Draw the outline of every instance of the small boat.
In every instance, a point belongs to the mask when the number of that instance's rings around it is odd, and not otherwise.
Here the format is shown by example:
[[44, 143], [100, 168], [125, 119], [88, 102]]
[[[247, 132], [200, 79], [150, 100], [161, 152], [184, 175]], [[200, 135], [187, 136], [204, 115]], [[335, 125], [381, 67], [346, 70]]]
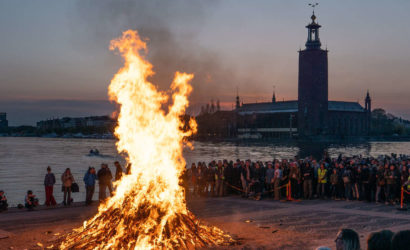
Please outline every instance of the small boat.
[[89, 152], [89, 156], [99, 156], [100, 154], [98, 150], [99, 149], [91, 149]]

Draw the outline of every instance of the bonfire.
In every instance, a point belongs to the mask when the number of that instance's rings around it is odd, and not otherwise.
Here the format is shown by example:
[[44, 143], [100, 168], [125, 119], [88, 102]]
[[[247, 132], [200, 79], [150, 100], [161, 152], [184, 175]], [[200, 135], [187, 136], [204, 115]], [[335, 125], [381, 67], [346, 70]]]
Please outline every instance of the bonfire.
[[199, 221], [187, 208], [185, 199], [184, 190], [179, 181], [186, 165], [182, 152], [186, 137], [195, 132], [196, 124], [194, 120], [189, 121], [191, 130], [182, 131], [183, 124], [179, 116], [183, 115], [188, 104], [188, 96], [192, 90], [190, 82], [193, 78], [192, 74], [176, 72], [171, 87], [172, 97], [161, 91], [147, 79], [154, 74], [152, 65], [145, 58], [147, 51], [146, 42], [141, 39], [137, 31], [129, 30], [123, 33], [121, 37], [111, 41], [110, 49], [118, 51], [124, 60], [124, 65], [113, 78], [109, 87], [109, 93], [110, 99], [118, 103], [120, 108], [115, 134], [118, 140], [116, 144], [118, 151], [126, 155], [126, 160], [131, 166], [131, 173], [115, 183], [115, 194], [104, 203], [100, 204], [97, 214], [71, 233], [66, 236], [59, 248], [64, 249], [133, 249], [186, 248], [207, 247], [229, 244], [233, 242], [231, 237], [218, 228], [206, 225]]

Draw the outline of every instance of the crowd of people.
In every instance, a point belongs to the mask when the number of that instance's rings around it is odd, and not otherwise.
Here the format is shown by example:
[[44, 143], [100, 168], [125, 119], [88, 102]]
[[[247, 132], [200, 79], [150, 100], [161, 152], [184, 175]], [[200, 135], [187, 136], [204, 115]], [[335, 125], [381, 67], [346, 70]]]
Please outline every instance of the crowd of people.
[[[94, 167], [89, 167], [84, 176], [83, 181], [85, 185], [86, 196], [85, 199], [85, 204], [88, 205], [92, 204], [94, 192], [95, 192], [95, 186], [98, 181], [99, 191], [99, 200], [102, 201], [107, 198], [107, 188], [109, 197], [113, 194], [113, 181], [119, 180], [125, 174], [130, 174], [130, 165], [128, 165], [124, 172], [122, 167], [118, 161], [114, 162], [115, 170], [115, 176], [113, 176], [111, 171], [106, 163], [101, 164], [101, 168], [97, 172]], [[61, 176], [61, 181], [62, 185], [61, 190], [63, 193], [63, 199], [62, 204], [65, 206], [69, 206], [72, 204], [73, 200], [71, 196], [72, 192], [79, 192], [79, 187], [75, 180], [70, 168], [67, 168]], [[47, 168], [47, 172], [44, 179], [45, 195], [45, 206], [56, 206], [57, 203], [54, 197], [54, 187], [56, 184], [56, 178], [49, 165]], [[28, 190], [25, 197], [24, 202], [25, 205], [19, 204], [18, 208], [26, 207], [30, 211], [34, 210], [39, 204], [39, 200], [33, 192], [32, 190]], [[7, 199], [3, 190], [0, 190], [0, 212], [8, 210], [8, 204]]]
[[301, 159], [296, 158], [290, 159], [274, 159], [268, 162], [245, 160], [230, 161], [226, 160], [211, 161], [207, 164], [203, 162], [193, 163], [189, 169], [183, 174], [184, 184], [188, 190], [187, 195], [210, 196], [223, 196], [233, 194], [240, 194], [244, 197], [251, 197], [257, 200], [268, 197], [273, 197], [276, 201], [284, 198], [299, 199], [311, 199], [315, 198], [351, 201], [355, 200], [391, 204], [396, 204], [401, 201], [402, 188], [405, 202], [409, 202], [410, 186], [410, 157], [405, 155], [398, 155], [394, 154], [381, 156], [375, 158], [358, 156], [348, 157], [340, 155], [336, 158], [331, 158], [326, 152], [320, 161], [312, 157]]
[[[351, 201], [355, 200], [389, 204], [396, 204], [401, 201], [402, 196], [405, 204], [410, 201], [410, 156], [393, 154], [376, 157], [368, 157], [356, 156], [348, 157], [340, 155], [336, 158], [331, 158], [326, 152], [320, 161], [312, 157], [287, 159], [274, 159], [268, 162], [245, 160], [230, 161], [226, 160], [213, 160], [207, 164], [204, 162], [192, 163], [191, 167], [186, 169], [182, 177], [183, 183], [187, 191], [187, 195], [208, 196], [224, 196], [234, 194], [240, 194], [244, 197], [251, 197], [257, 200], [271, 197], [275, 200], [288, 199], [327, 199]], [[98, 171], [93, 167], [89, 167], [83, 178], [86, 193], [85, 204], [91, 205], [97, 182], [99, 187], [99, 201], [107, 198], [107, 188], [109, 197], [113, 192], [112, 182], [121, 179], [123, 174], [129, 174], [130, 166], [125, 171], [117, 160], [114, 164], [115, 168], [115, 176], [104, 162]], [[62, 204], [69, 207], [73, 200], [71, 196], [71, 192], [78, 192], [79, 188], [70, 169], [68, 167], [61, 176], [63, 199]], [[45, 206], [53, 206], [57, 204], [53, 194], [56, 183], [56, 179], [49, 165], [44, 179], [45, 193]], [[39, 204], [38, 200], [31, 190], [28, 190], [25, 199], [25, 207], [31, 210]], [[7, 210], [8, 204], [4, 192], [0, 190], [0, 212]]]

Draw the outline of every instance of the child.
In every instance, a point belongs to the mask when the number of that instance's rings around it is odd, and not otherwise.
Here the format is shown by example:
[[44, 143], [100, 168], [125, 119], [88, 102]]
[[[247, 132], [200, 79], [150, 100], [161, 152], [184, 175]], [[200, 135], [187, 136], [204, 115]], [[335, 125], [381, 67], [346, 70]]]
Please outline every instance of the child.
[[28, 189], [27, 194], [25, 198], [25, 204], [26, 208], [30, 211], [34, 210], [34, 206], [35, 208], [38, 204], [38, 200], [31, 190], [29, 190]]

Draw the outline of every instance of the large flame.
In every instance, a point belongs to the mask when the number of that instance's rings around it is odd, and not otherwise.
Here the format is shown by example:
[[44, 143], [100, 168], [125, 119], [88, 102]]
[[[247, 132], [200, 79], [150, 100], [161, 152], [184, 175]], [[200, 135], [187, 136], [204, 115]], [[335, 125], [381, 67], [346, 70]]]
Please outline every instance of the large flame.
[[190, 122], [192, 130], [184, 132], [181, 130], [182, 124], [180, 117], [188, 105], [188, 96], [192, 90], [190, 82], [194, 75], [176, 72], [171, 88], [172, 92], [172, 104], [168, 107], [167, 112], [162, 108], [169, 103], [167, 94], [159, 90], [146, 79], [154, 74], [152, 66], [139, 52], [147, 52], [146, 43], [141, 40], [137, 31], [129, 30], [123, 33], [122, 37], [111, 41], [110, 49], [119, 51], [125, 62], [124, 66], [113, 78], [109, 87], [109, 97], [121, 105], [115, 133], [118, 139], [117, 146], [118, 151], [127, 155], [127, 161], [132, 165], [131, 174], [123, 177], [120, 181], [115, 183], [115, 195], [105, 203], [101, 204], [97, 215], [84, 223], [83, 227], [76, 229], [66, 237], [60, 247], [64, 249], [70, 248], [93, 249], [142, 249], [165, 248], [190, 248], [224, 244], [233, 241], [230, 237], [217, 228], [203, 225], [187, 209], [183, 189], [179, 184], [179, 179], [185, 167], [185, 161], [182, 155], [183, 139], [193, 133], [196, 127], [195, 120]]

